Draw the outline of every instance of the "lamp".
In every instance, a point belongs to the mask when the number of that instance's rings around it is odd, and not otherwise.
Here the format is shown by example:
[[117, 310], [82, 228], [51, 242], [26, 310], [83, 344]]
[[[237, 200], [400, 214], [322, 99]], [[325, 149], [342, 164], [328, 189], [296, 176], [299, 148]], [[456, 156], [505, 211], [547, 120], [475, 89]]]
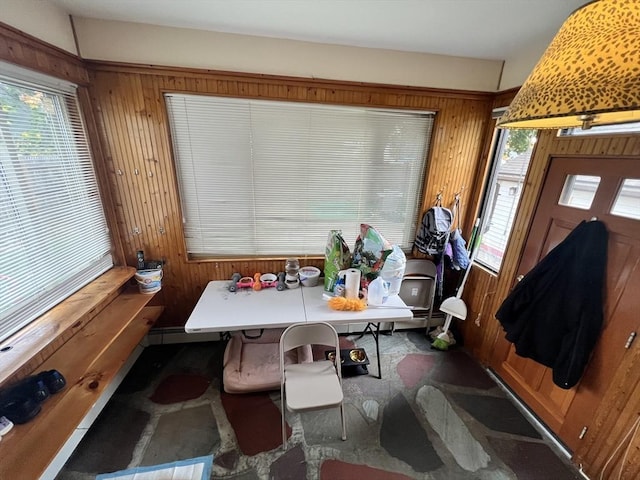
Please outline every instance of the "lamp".
[[640, 0], [598, 0], [587, 4], [575, 11], [565, 22], [517, 94], [506, 112], [497, 122], [497, 127], [504, 128], [552, 129], [578, 127], [586, 129], [592, 126], [640, 121]]

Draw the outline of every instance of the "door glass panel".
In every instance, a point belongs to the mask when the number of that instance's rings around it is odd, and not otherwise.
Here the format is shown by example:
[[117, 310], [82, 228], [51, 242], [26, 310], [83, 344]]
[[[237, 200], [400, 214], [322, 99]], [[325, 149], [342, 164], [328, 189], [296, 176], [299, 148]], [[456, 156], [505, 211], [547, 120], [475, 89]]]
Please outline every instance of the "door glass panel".
[[561, 205], [588, 210], [591, 206], [601, 179], [599, 176], [573, 175], [567, 175], [564, 186], [558, 203]]
[[615, 215], [635, 219], [640, 219], [640, 179], [625, 179], [622, 184], [621, 188], [619, 190], [612, 208], [611, 213]]

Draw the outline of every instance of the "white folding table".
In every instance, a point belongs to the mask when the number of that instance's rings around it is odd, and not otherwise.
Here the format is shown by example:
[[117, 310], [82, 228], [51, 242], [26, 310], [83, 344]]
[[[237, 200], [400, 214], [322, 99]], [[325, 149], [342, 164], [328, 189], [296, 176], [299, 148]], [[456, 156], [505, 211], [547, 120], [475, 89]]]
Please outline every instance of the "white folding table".
[[207, 285], [185, 325], [186, 333], [209, 332], [221, 332], [273, 328], [284, 328], [294, 323], [323, 321], [332, 324], [368, 323], [364, 331], [370, 330], [375, 339], [378, 370], [378, 378], [381, 378], [379, 343], [380, 323], [401, 321], [413, 318], [411, 311], [397, 295], [388, 298], [383, 307], [370, 307], [360, 312], [336, 311], [329, 308], [327, 301], [323, 296], [324, 290], [322, 285], [281, 291], [271, 288], [255, 291], [251, 289], [240, 289], [233, 293], [228, 291], [228, 281], [211, 281]]
[[185, 325], [186, 333], [205, 332], [225, 332], [261, 328], [279, 328], [286, 327], [294, 323], [307, 321], [300, 289], [277, 291], [274, 287], [256, 291], [250, 288], [240, 289], [233, 293], [228, 291], [229, 281], [210, 281], [207, 285]]

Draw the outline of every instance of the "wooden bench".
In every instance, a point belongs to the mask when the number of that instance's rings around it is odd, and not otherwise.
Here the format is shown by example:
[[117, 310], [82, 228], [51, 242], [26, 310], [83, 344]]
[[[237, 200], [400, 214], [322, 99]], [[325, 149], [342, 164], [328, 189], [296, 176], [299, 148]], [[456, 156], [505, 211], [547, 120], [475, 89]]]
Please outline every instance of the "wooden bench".
[[61, 372], [67, 380], [67, 387], [43, 402], [41, 412], [33, 419], [25, 424], [15, 426], [0, 442], [0, 479], [53, 479], [57, 474], [144, 348], [141, 342], [164, 308], [159, 306], [146, 306], [154, 295], [145, 295], [126, 285], [136, 270], [131, 267], [115, 267], [16, 334], [0, 344], [0, 388], [29, 375], [45, 370], [55, 369]]

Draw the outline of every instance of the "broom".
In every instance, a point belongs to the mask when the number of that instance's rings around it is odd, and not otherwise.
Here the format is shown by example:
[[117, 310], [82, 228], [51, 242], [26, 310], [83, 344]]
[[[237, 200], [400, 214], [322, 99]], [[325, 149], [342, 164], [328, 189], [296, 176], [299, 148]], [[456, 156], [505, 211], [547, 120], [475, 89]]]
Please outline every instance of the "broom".
[[467, 308], [465, 303], [461, 298], [463, 290], [477, 252], [477, 247], [473, 252], [469, 260], [469, 264], [466, 270], [459, 286], [455, 297], [450, 297], [444, 300], [440, 306], [440, 311], [446, 314], [445, 321], [442, 332], [436, 336], [431, 345], [433, 349], [447, 351], [452, 342], [449, 332], [450, 325], [453, 317], [465, 320], [467, 315]]

